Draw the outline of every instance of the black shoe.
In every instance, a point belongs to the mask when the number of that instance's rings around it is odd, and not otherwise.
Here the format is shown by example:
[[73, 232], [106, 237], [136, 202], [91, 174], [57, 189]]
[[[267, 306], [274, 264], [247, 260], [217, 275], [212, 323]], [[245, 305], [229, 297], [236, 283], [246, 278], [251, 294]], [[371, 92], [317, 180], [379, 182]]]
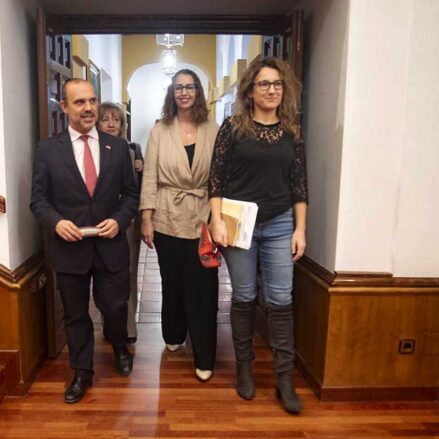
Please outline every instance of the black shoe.
[[135, 344], [137, 341], [137, 337], [127, 337], [126, 339], [126, 343], [129, 344]]
[[122, 346], [118, 347], [113, 347], [115, 358], [115, 364], [118, 371], [123, 377], [129, 375], [132, 370], [133, 364], [133, 359], [131, 354], [128, 350], [126, 346]]
[[85, 390], [92, 385], [92, 377], [86, 377], [79, 375], [75, 373], [75, 375], [70, 385], [66, 390], [64, 396], [64, 403], [75, 403], [81, 400], [85, 394]]

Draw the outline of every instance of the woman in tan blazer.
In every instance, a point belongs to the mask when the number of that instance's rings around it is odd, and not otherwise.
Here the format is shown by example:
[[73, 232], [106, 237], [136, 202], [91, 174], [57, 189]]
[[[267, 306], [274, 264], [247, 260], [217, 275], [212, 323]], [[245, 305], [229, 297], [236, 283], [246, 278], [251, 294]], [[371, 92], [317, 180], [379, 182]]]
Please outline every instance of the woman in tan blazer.
[[156, 247], [162, 280], [162, 332], [168, 351], [175, 351], [184, 343], [188, 331], [192, 343], [196, 376], [203, 381], [210, 379], [214, 367], [216, 350], [216, 322], [218, 295], [218, 269], [204, 268], [199, 261], [197, 248], [202, 222], [208, 220], [209, 210], [207, 188], [213, 147], [218, 127], [215, 122], [208, 120], [208, 112], [201, 82], [193, 71], [185, 69], [175, 73], [168, 89], [162, 112], [162, 118], [152, 129], [148, 141], [141, 193], [140, 209], [142, 213], [142, 238], [150, 248]]

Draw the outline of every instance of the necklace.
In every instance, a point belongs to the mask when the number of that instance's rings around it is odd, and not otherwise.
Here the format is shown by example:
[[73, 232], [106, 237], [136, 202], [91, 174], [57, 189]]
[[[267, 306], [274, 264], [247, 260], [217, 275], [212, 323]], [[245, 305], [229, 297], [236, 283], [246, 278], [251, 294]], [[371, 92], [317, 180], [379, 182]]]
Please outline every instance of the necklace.
[[195, 137], [197, 132], [197, 128], [195, 127], [190, 127], [190, 129], [185, 129], [184, 127], [180, 126], [181, 135], [186, 138], [187, 138], [191, 139]]

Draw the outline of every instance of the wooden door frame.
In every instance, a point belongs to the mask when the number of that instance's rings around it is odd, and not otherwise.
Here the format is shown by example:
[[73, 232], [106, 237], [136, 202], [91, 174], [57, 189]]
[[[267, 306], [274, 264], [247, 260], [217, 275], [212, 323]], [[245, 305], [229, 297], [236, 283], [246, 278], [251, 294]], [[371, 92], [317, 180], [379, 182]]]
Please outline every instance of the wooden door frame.
[[125, 15], [77, 15], [47, 14], [47, 24], [56, 34], [144, 34], [169, 33], [204, 34], [251, 34], [274, 35], [289, 25], [287, 15], [264, 15], [260, 16], [238, 15], [142, 15], [135, 14]]
[[[145, 34], [170, 33], [203, 34], [273, 35], [289, 33], [294, 25], [289, 15], [244, 16], [246, 15], [196, 16], [185, 15], [181, 16], [165, 15], [68, 15], [46, 14], [40, 7], [37, 14], [39, 29], [37, 37], [38, 49], [38, 68], [40, 117], [39, 116], [40, 139], [48, 137], [48, 114], [47, 99], [48, 95], [47, 74], [47, 59], [46, 34]], [[49, 278], [46, 290], [47, 301], [49, 356], [56, 357], [60, 351], [54, 336], [54, 320], [53, 322], [54, 308], [53, 297], [56, 286], [56, 280], [53, 273]], [[46, 235], [45, 240], [45, 266], [51, 262], [47, 251], [48, 245]]]

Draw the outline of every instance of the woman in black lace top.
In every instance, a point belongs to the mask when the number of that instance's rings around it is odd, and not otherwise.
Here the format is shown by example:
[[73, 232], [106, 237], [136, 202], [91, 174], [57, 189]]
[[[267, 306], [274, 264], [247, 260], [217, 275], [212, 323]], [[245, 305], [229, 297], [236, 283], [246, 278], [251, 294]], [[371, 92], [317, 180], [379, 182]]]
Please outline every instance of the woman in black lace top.
[[[275, 58], [266, 58], [251, 64], [243, 75], [238, 87], [236, 115], [225, 120], [217, 135], [209, 180], [209, 194], [212, 214], [211, 229], [213, 239], [220, 244], [230, 272], [233, 292], [231, 312], [232, 333], [237, 365], [237, 392], [243, 399], [253, 399], [255, 391], [252, 372], [254, 320], [257, 297], [256, 273], [258, 259], [261, 268], [268, 323], [274, 355], [274, 367], [276, 375], [276, 392], [287, 412], [298, 413], [302, 408], [292, 383], [294, 352], [292, 310], [292, 295], [293, 261], [297, 261], [303, 254], [306, 246], [305, 233], [308, 197], [304, 148], [297, 123], [297, 99], [299, 87], [286, 63]], [[222, 197], [258, 203], [258, 213], [250, 250], [227, 246], [227, 232], [220, 213]]]

